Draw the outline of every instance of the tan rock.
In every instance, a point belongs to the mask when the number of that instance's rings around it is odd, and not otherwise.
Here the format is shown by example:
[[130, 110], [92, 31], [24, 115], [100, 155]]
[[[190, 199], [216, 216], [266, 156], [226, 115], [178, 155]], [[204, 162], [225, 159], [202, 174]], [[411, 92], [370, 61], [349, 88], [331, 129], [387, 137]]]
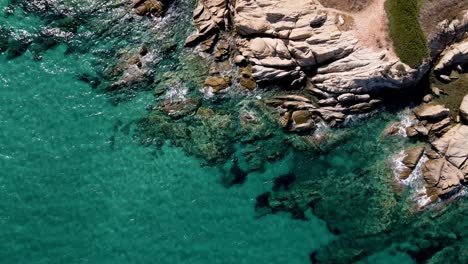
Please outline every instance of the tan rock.
[[134, 10], [137, 15], [145, 16], [146, 15], [152, 15], [157, 17], [162, 16], [165, 10], [165, 7], [163, 3], [157, 0], [138, 0], [134, 1], [133, 6]]
[[433, 70], [438, 71], [442, 71], [448, 68], [454, 68], [459, 64], [465, 64], [468, 60], [468, 38], [464, 41], [459, 43], [457, 43], [447, 48], [442, 54], [442, 56], [438, 63]]
[[402, 161], [402, 163], [406, 166], [411, 169], [414, 169], [421, 158], [424, 152], [425, 148], [423, 147], [415, 147], [417, 148], [410, 149], [406, 151], [405, 152], [405, 157]]
[[300, 110], [298, 111], [294, 111], [291, 116], [291, 122], [290, 131], [293, 132], [308, 132], [316, 128], [315, 122], [314, 122], [312, 113], [306, 110]]
[[384, 130], [383, 135], [386, 136], [396, 135], [400, 131], [400, 127], [402, 126], [400, 122], [395, 122], [391, 124]]
[[431, 94], [428, 94], [423, 97], [423, 102], [428, 103], [431, 101], [432, 101], [433, 98]]
[[426, 184], [427, 195], [431, 197], [437, 196], [439, 197], [450, 193], [459, 189], [464, 179], [463, 173], [453, 165], [449, 162], [443, 158], [439, 158], [441, 159], [430, 160], [425, 163], [422, 169], [423, 176]]
[[449, 109], [441, 105], [424, 105], [414, 110], [414, 112], [418, 119], [423, 120], [437, 121], [445, 118], [448, 117], [449, 113], [450, 113]]
[[463, 100], [460, 107], [460, 116], [462, 121], [466, 124], [468, 124], [468, 95], [466, 95], [463, 99]]
[[464, 164], [465, 164], [468, 158], [468, 126], [462, 125], [458, 125], [452, 128], [439, 139], [431, 143], [436, 150], [440, 153], [445, 156], [446, 159], [459, 169]]
[[213, 77], [206, 79], [203, 86], [206, 87], [210, 88], [212, 89], [214, 93], [216, 93], [229, 87], [231, 83], [231, 79], [229, 76], [225, 76], [223, 77]]

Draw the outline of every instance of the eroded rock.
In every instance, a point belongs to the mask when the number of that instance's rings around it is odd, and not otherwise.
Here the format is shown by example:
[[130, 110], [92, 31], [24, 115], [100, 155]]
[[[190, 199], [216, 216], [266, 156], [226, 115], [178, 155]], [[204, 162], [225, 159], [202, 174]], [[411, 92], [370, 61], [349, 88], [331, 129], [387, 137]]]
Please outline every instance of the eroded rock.
[[463, 120], [465, 124], [468, 124], [468, 95], [466, 95], [463, 99], [463, 100], [460, 107], [460, 116], [462, 120]]

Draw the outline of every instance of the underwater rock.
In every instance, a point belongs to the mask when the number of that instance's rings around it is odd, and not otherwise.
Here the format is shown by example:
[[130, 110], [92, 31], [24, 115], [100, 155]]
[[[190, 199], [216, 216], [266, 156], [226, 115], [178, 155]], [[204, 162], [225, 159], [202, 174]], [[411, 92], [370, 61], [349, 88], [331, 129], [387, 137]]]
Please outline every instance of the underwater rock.
[[230, 169], [229, 173], [227, 175], [223, 176], [223, 182], [225, 186], [229, 187], [235, 185], [241, 184], [245, 182], [247, 178], [248, 174], [248, 173], [241, 169], [239, 165], [238, 159], [234, 159], [233, 164]]
[[183, 117], [192, 113], [198, 108], [200, 104], [200, 100], [197, 98], [191, 97], [193, 98], [185, 98], [172, 100], [168, 100], [161, 103], [159, 106], [163, 112], [165, 112], [169, 117], [177, 119]]
[[277, 177], [273, 180], [273, 185], [272, 190], [274, 191], [278, 191], [282, 189], [287, 190], [285, 191], [289, 190], [289, 186], [296, 180], [296, 175], [293, 173], [286, 173], [288, 174], [281, 175]]

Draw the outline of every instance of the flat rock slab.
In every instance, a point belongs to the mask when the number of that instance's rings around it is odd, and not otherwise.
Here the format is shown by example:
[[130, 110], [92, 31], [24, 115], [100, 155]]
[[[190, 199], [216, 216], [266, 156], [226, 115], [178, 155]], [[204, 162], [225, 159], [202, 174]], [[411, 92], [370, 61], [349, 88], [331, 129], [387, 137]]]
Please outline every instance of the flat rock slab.
[[450, 113], [449, 109], [441, 105], [424, 105], [414, 110], [414, 112], [418, 119], [422, 120], [437, 121], [445, 118], [448, 117], [449, 113]]
[[457, 125], [451, 129], [440, 138], [432, 143], [433, 147], [440, 153], [445, 156], [445, 158], [455, 166], [461, 169], [467, 165], [468, 153], [468, 126], [462, 125]]

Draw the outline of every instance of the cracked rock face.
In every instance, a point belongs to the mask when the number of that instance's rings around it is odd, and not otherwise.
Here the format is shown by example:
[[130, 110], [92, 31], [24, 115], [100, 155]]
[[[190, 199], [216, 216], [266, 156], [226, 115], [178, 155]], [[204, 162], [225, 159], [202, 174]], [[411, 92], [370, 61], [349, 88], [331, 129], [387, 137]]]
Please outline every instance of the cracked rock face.
[[467, 162], [468, 158], [468, 126], [462, 125], [458, 125], [452, 128], [439, 139], [433, 142], [432, 145], [440, 156], [430, 160], [425, 163], [422, 170], [424, 179], [426, 183], [426, 189], [427, 195], [433, 199], [440, 197], [443, 198], [447, 198], [461, 190], [462, 186], [468, 181], [468, 166]]
[[468, 39], [467, 39], [462, 42], [453, 45], [448, 48], [442, 53], [442, 57], [439, 62], [434, 69], [436, 71], [442, 71], [448, 68], [453, 68], [457, 66], [466, 64], [468, 60]]
[[253, 65], [253, 75], [259, 81], [268, 81], [290, 77], [302, 81], [307, 71], [312, 68], [317, 68], [317, 75], [312, 77], [312, 81], [319, 89], [331, 93], [365, 93], [384, 88], [401, 88], [412, 84], [421, 77], [425, 69], [420, 72], [403, 64], [396, 58], [392, 58], [388, 51], [383, 49], [379, 51], [360, 46], [357, 39], [351, 31], [341, 30], [344, 16], [338, 11], [325, 8], [315, 1], [296, 1], [292, 0], [280, 1], [263, 0], [259, 1], [240, 0], [236, 2], [234, 13], [234, 24], [236, 32], [240, 35], [238, 46], [240, 51]]

